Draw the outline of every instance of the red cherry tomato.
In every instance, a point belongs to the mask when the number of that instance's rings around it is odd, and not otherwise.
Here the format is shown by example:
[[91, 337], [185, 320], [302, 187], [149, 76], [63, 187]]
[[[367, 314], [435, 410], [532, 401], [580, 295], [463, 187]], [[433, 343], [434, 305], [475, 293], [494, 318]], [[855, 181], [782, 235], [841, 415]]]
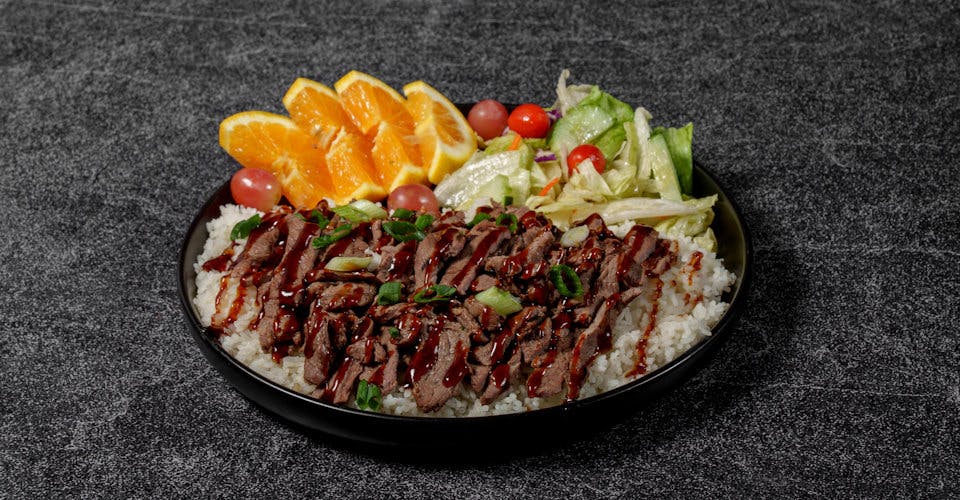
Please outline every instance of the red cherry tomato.
[[271, 210], [280, 200], [282, 192], [280, 183], [272, 173], [263, 169], [246, 167], [238, 171], [233, 175], [230, 185], [232, 197], [239, 204], [265, 212]]
[[388, 208], [392, 211], [399, 208], [403, 208], [417, 212], [430, 213], [437, 215], [439, 214], [439, 204], [437, 199], [432, 190], [423, 185], [415, 184], [411, 184], [398, 187], [391, 192], [387, 201]]
[[577, 171], [577, 166], [584, 161], [589, 159], [598, 173], [603, 173], [606, 165], [606, 160], [601, 150], [595, 146], [588, 144], [582, 144], [573, 149], [567, 156], [568, 174], [571, 175]]
[[525, 138], [545, 138], [550, 127], [550, 121], [546, 112], [539, 106], [535, 104], [527, 103], [518, 106], [509, 114], [508, 123], [509, 127], [520, 135]]
[[508, 113], [505, 107], [499, 101], [488, 99], [477, 102], [471, 109], [467, 117], [468, 122], [481, 138], [487, 140], [499, 136], [507, 126], [508, 117]]

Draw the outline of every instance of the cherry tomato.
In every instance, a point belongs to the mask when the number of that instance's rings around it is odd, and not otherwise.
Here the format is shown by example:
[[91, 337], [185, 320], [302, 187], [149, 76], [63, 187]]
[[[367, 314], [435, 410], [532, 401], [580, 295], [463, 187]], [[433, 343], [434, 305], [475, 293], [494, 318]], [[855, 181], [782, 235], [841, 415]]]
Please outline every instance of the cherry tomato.
[[266, 212], [273, 208], [280, 200], [282, 192], [280, 183], [272, 173], [263, 169], [246, 167], [236, 172], [233, 176], [230, 184], [232, 197], [239, 204]]
[[467, 118], [471, 126], [482, 139], [487, 140], [499, 136], [507, 126], [508, 117], [508, 113], [505, 107], [500, 102], [490, 99], [477, 102], [471, 109]]
[[439, 204], [437, 199], [432, 190], [423, 185], [415, 184], [399, 186], [391, 192], [387, 201], [388, 208], [392, 211], [399, 208], [403, 208], [417, 212], [430, 213], [437, 215], [439, 214]]
[[598, 173], [603, 173], [606, 165], [606, 161], [602, 152], [596, 146], [589, 144], [582, 144], [573, 149], [567, 156], [568, 174], [571, 175], [577, 171], [577, 166], [584, 161], [589, 159]]
[[509, 114], [508, 123], [509, 127], [520, 135], [525, 138], [545, 138], [550, 127], [550, 121], [546, 112], [539, 106], [535, 104], [527, 103], [518, 106]]

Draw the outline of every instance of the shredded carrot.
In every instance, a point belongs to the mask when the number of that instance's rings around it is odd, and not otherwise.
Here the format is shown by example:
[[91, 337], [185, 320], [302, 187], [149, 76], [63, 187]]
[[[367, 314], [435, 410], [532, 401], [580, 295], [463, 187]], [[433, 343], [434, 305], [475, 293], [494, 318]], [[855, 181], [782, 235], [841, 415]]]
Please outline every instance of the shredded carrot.
[[539, 193], [539, 196], [546, 196], [550, 191], [559, 181], [561, 177], [556, 177], [547, 183]]
[[522, 139], [522, 137], [518, 134], [516, 134], [513, 140], [508, 149], [510, 151], [512, 151], [518, 149], [521, 143]]

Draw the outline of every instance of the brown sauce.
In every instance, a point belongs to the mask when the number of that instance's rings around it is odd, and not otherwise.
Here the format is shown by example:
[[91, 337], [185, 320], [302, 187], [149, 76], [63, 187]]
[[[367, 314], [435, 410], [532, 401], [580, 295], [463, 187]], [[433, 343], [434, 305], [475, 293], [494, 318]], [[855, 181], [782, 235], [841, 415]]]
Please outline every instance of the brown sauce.
[[468, 354], [468, 348], [464, 346], [458, 341], [456, 345], [456, 355], [451, 365], [446, 372], [443, 379], [443, 385], [448, 388], [453, 387], [460, 383], [465, 377], [468, 372], [467, 358]]
[[411, 361], [409, 369], [409, 377], [412, 382], [416, 383], [432, 369], [438, 358], [439, 338], [445, 322], [445, 316], [437, 316], [436, 321], [429, 327], [427, 336], [418, 350], [414, 355]]
[[537, 397], [545, 372], [554, 364], [557, 356], [557, 349], [550, 349], [546, 354], [539, 367], [535, 368], [527, 380], [527, 385], [528, 397]]
[[636, 358], [634, 366], [632, 370], [625, 375], [629, 377], [645, 374], [646, 370], [645, 352], [648, 339], [650, 335], [656, 326], [659, 307], [659, 301], [662, 295], [663, 281], [658, 278], [656, 288], [652, 300], [653, 305], [650, 313], [648, 323], [641, 337], [638, 341], [636, 348]]

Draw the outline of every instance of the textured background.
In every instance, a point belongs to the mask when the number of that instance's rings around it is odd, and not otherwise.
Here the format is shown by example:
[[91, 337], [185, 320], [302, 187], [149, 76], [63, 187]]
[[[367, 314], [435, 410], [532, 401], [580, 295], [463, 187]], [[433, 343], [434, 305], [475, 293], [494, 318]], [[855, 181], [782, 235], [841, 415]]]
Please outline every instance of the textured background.
[[[308, 6], [211, 2], [52, 2], [0, 1], [0, 366], [0, 496], [79, 495], [469, 496], [918, 495], [960, 495], [958, 296], [960, 107], [960, 12], [948, 2], [849, 6], [846, 2], [758, 3], [712, 8], [709, 1], [589, 6], [500, 2], [486, 5], [354, 2]], [[556, 76], [566, 66], [579, 81], [595, 82], [628, 102], [645, 105], [664, 124], [696, 123], [695, 152], [737, 199], [756, 240], [756, 279], [744, 317], [719, 355], [694, 380], [609, 432], [547, 454], [467, 466], [415, 465], [363, 455], [302, 435], [269, 417], [237, 394], [202, 358], [187, 330], [176, 296], [176, 254], [183, 232], [202, 203], [236, 168], [216, 143], [218, 121], [246, 108], [279, 111], [281, 94], [297, 75], [331, 83], [351, 68], [366, 70], [394, 85], [425, 78], [456, 101], [551, 102]]]

